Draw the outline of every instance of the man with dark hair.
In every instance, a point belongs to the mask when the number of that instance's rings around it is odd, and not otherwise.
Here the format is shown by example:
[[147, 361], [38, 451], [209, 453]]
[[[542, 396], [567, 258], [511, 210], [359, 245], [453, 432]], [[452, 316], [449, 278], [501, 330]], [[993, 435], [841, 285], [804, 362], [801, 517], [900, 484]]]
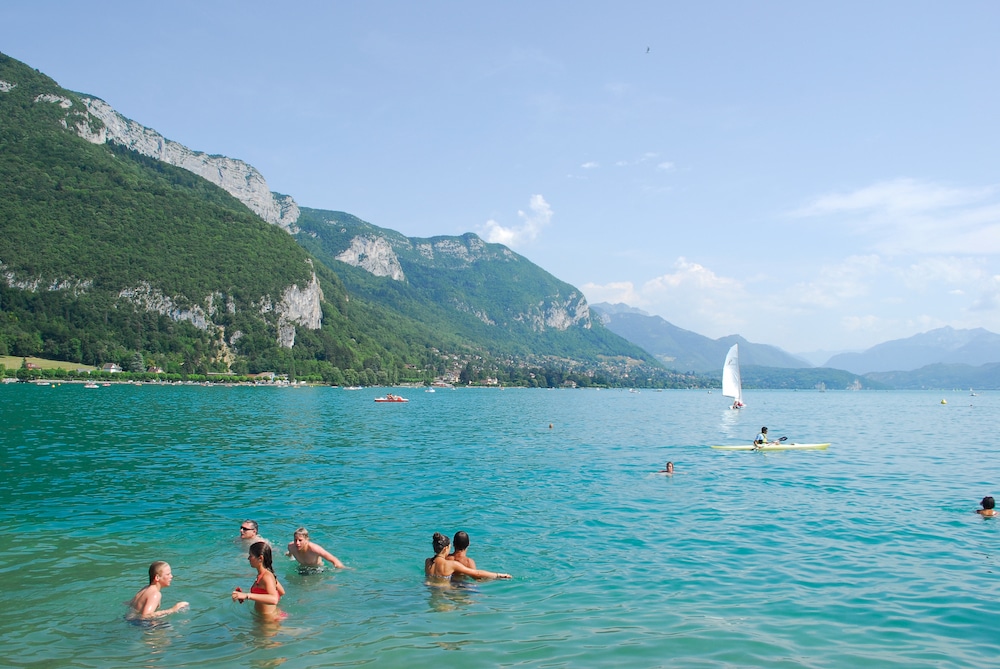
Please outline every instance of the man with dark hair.
[[[477, 568], [474, 560], [467, 555], [467, 550], [470, 543], [469, 535], [464, 531], [457, 531], [453, 538], [452, 544], [453, 552], [448, 555], [446, 559], [456, 561], [471, 569]], [[452, 575], [452, 581], [461, 581], [465, 576], [457, 572]]]
[[239, 538], [246, 544], [251, 545], [254, 543], [262, 541], [270, 546], [270, 542], [266, 539], [260, 536], [258, 532], [259, 527], [256, 521], [247, 519], [240, 524], [239, 533]]
[[982, 509], [978, 509], [976, 512], [983, 516], [987, 516], [991, 517], [996, 515], [995, 506], [995, 499], [991, 496], [985, 496], [981, 502]]

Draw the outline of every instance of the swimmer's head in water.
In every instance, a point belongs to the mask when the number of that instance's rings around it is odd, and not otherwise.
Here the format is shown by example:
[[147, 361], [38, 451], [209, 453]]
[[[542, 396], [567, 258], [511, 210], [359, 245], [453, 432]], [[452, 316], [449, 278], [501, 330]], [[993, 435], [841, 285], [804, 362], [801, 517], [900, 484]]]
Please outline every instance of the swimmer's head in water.
[[149, 577], [149, 583], [152, 584], [158, 575], [162, 577], [170, 571], [170, 568], [168, 563], [164, 561], [155, 561], [150, 566], [148, 571]]
[[981, 504], [984, 510], [994, 509], [995, 505], [995, 501], [994, 497], [990, 496], [985, 496], [982, 501]]
[[435, 554], [440, 552], [451, 544], [448, 537], [438, 532], [435, 532], [432, 538], [432, 543]]
[[260, 541], [250, 545], [249, 550], [248, 557], [252, 557], [256, 559], [261, 559], [265, 568], [273, 572], [273, 559], [271, 547], [265, 541]]
[[467, 549], [470, 543], [469, 535], [464, 531], [459, 531], [454, 535], [453, 542], [453, 546], [455, 551]]

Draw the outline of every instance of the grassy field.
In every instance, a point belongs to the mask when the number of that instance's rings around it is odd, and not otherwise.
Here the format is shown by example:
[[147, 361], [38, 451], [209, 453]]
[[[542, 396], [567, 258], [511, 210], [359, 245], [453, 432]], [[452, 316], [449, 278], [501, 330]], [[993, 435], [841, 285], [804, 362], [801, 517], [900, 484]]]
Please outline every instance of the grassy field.
[[[61, 368], [70, 371], [80, 370], [93, 371], [96, 367], [70, 362], [49, 360], [35, 357], [28, 357], [27, 361], [38, 365], [43, 369], [54, 369]], [[8, 370], [21, 368], [23, 358], [14, 356], [0, 356], [0, 365], [4, 365]]]

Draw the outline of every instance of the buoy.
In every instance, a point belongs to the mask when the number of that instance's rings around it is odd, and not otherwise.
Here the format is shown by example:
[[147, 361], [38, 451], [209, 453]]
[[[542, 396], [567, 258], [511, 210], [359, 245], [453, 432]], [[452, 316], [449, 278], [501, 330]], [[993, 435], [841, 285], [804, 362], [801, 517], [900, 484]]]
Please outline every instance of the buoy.
[[940, 403], [943, 405], [947, 404], [947, 401], [944, 399], [942, 399]]

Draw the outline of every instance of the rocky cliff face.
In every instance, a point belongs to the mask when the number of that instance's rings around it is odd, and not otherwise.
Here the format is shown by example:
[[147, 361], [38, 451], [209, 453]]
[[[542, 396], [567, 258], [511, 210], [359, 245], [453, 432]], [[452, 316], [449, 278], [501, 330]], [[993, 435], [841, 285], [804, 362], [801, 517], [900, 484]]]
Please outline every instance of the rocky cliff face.
[[405, 277], [398, 258], [391, 245], [385, 238], [377, 236], [357, 236], [352, 239], [349, 247], [339, 254], [335, 259], [350, 265], [361, 268], [376, 276], [387, 277], [397, 281], [404, 281]]
[[[386, 277], [396, 281], [407, 281], [403, 267], [407, 262], [431, 266], [438, 269], [476, 271], [472, 266], [477, 263], [517, 263], [526, 261], [508, 248], [500, 245], [488, 244], [472, 233], [457, 237], [442, 237], [430, 239], [410, 239], [393, 232], [381, 233], [377, 227], [365, 225], [363, 232], [351, 237], [347, 248], [335, 256], [337, 260], [365, 270], [377, 277]], [[520, 305], [513, 316], [514, 320], [528, 325], [535, 331], [540, 332], [549, 329], [563, 331], [573, 327], [581, 327], [589, 329], [592, 325], [589, 307], [585, 297], [576, 290], [567, 295], [558, 292], [541, 296], [537, 302]], [[450, 304], [456, 310], [474, 315], [485, 324], [496, 327], [503, 319], [492, 313], [470, 294], [467, 299], [455, 299]], [[340, 225], [340, 232], [346, 232], [347, 228]], [[339, 225], [332, 221], [326, 221], [332, 225]]]
[[[323, 294], [316, 276], [312, 274], [310, 281], [303, 289], [295, 284], [286, 288], [280, 301], [276, 302], [267, 296], [259, 303], [260, 314], [276, 313], [279, 345], [290, 348], [294, 345], [296, 324], [314, 330], [321, 328]], [[146, 282], [136, 286], [122, 289], [118, 294], [119, 298], [131, 303], [140, 308], [165, 315], [176, 321], [186, 321], [202, 330], [210, 330], [216, 333], [221, 341], [225, 340], [223, 328], [213, 322], [213, 317], [221, 308], [231, 313], [237, 308], [230, 300], [224, 300], [221, 294], [209, 295], [204, 299], [205, 307], [195, 304], [185, 308], [179, 306], [174, 299], [164, 295]], [[235, 343], [243, 333], [236, 332], [230, 335], [228, 343]]]
[[[272, 193], [261, 173], [245, 162], [221, 156], [212, 156], [192, 150], [122, 116], [101, 99], [46, 93], [34, 97], [35, 104], [53, 104], [64, 110], [62, 125], [94, 144], [115, 143], [141, 154], [190, 171], [223, 188], [264, 220], [294, 234], [300, 213], [298, 206], [291, 197]], [[222, 295], [210, 295], [200, 302], [190, 296], [167, 296], [146, 282], [119, 290], [118, 298], [141, 308], [165, 315], [177, 321], [186, 321], [201, 329], [217, 332], [220, 341], [226, 341], [223, 329], [212, 321]], [[290, 347], [294, 344], [296, 324], [313, 330], [321, 327], [321, 304], [323, 297], [316, 275], [312, 273], [310, 282], [305, 287], [289, 286], [277, 301], [265, 296], [258, 305], [261, 313], [273, 312], [277, 319], [279, 345]], [[70, 290], [81, 293], [90, 287], [89, 280], [70, 279], [43, 286], [39, 280], [19, 278], [8, 272], [1, 276], [8, 285], [18, 285], [30, 290]], [[12, 90], [17, 83], [0, 82], [0, 93]], [[240, 338], [242, 333], [232, 333], [230, 343]], [[227, 302], [224, 308], [232, 311], [236, 306]]]
[[[165, 138], [155, 131], [124, 117], [101, 99], [89, 97], [82, 97], [86, 110], [72, 109], [73, 101], [63, 96], [48, 94], [38, 96], [34, 101], [57, 104], [68, 111], [64, 124], [76, 131], [78, 135], [93, 143], [101, 144], [110, 142], [124, 146], [141, 154], [190, 171], [221, 187], [243, 203], [252, 211], [266, 221], [294, 233], [299, 215], [299, 207], [291, 197], [271, 192], [262, 174], [250, 165], [242, 161], [222, 156], [213, 156], [192, 150], [183, 145]], [[93, 123], [92, 118], [98, 119], [101, 123]]]

